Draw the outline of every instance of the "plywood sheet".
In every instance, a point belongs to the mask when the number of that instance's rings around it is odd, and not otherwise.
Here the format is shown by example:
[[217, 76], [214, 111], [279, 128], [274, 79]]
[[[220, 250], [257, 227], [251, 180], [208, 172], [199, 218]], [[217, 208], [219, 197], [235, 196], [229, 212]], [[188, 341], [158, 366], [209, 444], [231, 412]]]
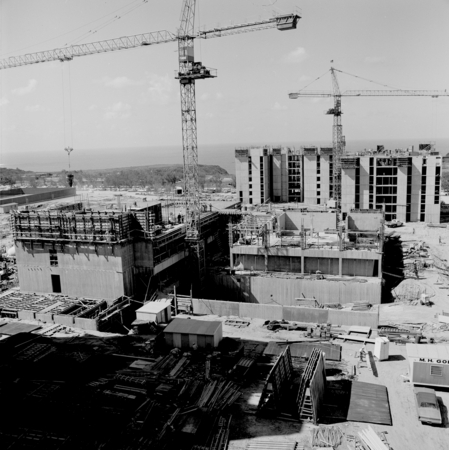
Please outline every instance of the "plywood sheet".
[[369, 383], [353, 381], [351, 386], [349, 407], [347, 417], [347, 421], [374, 423], [388, 425], [392, 425], [392, 421], [388, 396], [388, 392], [385, 386]]

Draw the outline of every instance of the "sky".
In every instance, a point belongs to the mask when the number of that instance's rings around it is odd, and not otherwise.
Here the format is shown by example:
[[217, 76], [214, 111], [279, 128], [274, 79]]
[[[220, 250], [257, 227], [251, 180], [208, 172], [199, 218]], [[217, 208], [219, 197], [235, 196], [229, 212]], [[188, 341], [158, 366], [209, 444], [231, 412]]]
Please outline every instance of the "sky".
[[[273, 29], [206, 40], [195, 40], [195, 60], [218, 70], [218, 78], [199, 81], [196, 85], [198, 136], [198, 145], [299, 143], [313, 141], [332, 142], [332, 117], [324, 114], [332, 105], [332, 99], [288, 99], [288, 93], [300, 90], [310, 83], [310, 89], [332, 89], [329, 72], [313, 84], [312, 81], [329, 71], [330, 65], [345, 72], [392, 87], [404, 89], [449, 89], [449, 26], [449, 0], [432, 0], [431, 5], [420, 0], [197, 0], [196, 26], [205, 29], [264, 18], [299, 8], [301, 17], [297, 30], [281, 32]], [[0, 163], [23, 153], [37, 159], [68, 146], [78, 149], [99, 149], [181, 145], [181, 119], [178, 81], [173, 78], [178, 64], [176, 42], [142, 48], [76, 58], [70, 63], [53, 62], [0, 70]], [[0, 59], [45, 50], [159, 30], [177, 31], [182, 0], [0, 0]], [[347, 141], [369, 139], [419, 139], [436, 141], [449, 138], [449, 98], [359, 98], [343, 98], [343, 132]], [[338, 72], [341, 89], [383, 89], [379, 85]]]

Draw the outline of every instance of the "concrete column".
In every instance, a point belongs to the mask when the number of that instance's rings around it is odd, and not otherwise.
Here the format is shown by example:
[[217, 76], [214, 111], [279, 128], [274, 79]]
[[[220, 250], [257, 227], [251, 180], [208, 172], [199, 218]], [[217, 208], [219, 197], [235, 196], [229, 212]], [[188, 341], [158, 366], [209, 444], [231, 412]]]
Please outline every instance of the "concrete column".
[[301, 273], [304, 274], [305, 268], [305, 259], [303, 254], [301, 254]]
[[339, 276], [342, 276], [342, 256], [343, 255], [339, 254]]

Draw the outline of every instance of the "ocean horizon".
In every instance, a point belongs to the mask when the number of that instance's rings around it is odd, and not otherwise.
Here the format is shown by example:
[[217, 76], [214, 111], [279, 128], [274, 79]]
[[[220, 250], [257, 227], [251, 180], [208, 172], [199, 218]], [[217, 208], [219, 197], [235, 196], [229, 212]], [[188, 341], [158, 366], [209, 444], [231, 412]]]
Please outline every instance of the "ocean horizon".
[[[181, 146], [159, 146], [157, 147], [141, 147], [98, 149], [75, 149], [71, 155], [71, 170], [107, 169], [164, 164], [183, 164], [182, 151]], [[0, 167], [15, 168], [40, 172], [54, 172], [68, 169], [67, 154], [62, 149], [57, 151], [53, 150], [41, 152], [37, 158], [36, 152], [20, 152], [8, 154], [3, 151], [0, 155]], [[269, 143], [260, 143], [242, 144], [238, 143], [220, 144], [206, 144], [198, 146], [199, 164], [206, 165], [218, 165], [231, 174], [235, 174], [234, 159], [234, 149], [241, 147], [255, 147], [263, 145], [278, 145], [299, 148], [303, 145], [331, 146], [331, 141], [312, 141]], [[417, 150], [419, 143], [426, 143], [430, 140], [420, 139], [375, 139], [347, 141], [346, 148], [349, 153], [366, 149], [375, 149], [377, 145], [383, 145], [388, 149], [406, 148], [412, 146]], [[441, 139], [436, 141], [436, 150], [445, 156], [449, 151], [449, 139]]]

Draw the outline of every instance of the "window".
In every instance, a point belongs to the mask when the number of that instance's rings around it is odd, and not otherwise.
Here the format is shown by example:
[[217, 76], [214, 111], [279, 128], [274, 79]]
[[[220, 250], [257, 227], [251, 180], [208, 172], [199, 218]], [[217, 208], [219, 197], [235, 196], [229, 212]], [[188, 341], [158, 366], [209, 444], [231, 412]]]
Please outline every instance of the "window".
[[52, 249], [49, 250], [50, 260], [50, 266], [58, 266], [58, 260], [57, 251]]
[[442, 377], [443, 375], [443, 370], [442, 366], [437, 366], [431, 365], [430, 368], [430, 375], [434, 376], [438, 376]]

